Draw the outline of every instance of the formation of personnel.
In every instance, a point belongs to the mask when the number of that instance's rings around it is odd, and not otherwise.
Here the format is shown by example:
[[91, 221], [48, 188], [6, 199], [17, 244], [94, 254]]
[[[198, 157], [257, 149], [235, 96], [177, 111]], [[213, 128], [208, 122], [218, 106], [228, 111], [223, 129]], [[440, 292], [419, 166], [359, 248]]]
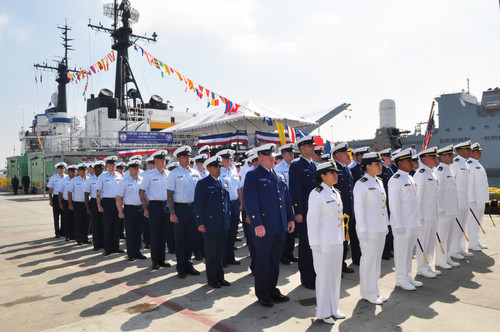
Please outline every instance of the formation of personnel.
[[[330, 156], [314, 143], [314, 136], [307, 136], [277, 149], [273, 143], [264, 144], [246, 152], [243, 164], [234, 162], [236, 151], [227, 149], [216, 152], [205, 146], [192, 159], [193, 149], [187, 145], [174, 150], [172, 161], [166, 150], [158, 150], [146, 160], [147, 169], [143, 171], [142, 156], [133, 156], [126, 162], [119, 162], [117, 156], [110, 156], [91, 164], [68, 165], [63, 162], [56, 164], [56, 173], [49, 180], [49, 203], [53, 211], [55, 236], [79, 244], [93, 244], [93, 250], [103, 250], [103, 254], [124, 253], [120, 246], [120, 238], [125, 236], [128, 261], [148, 259], [144, 251], [149, 248], [152, 270], [171, 267], [165, 253], [175, 254], [177, 277], [200, 276], [192, 261], [205, 259], [207, 282], [213, 289], [231, 285], [223, 275], [229, 264], [239, 265], [234, 252], [239, 225], [241, 221], [250, 256], [250, 268], [255, 280], [255, 290], [259, 303], [267, 308], [290, 299], [277, 288], [280, 263], [288, 265], [298, 262], [301, 284], [308, 289], [315, 289], [317, 301], [317, 317], [329, 325], [346, 316], [340, 312], [339, 302], [342, 273], [353, 273], [359, 265], [361, 298], [379, 306], [388, 300], [380, 293], [379, 282], [382, 260], [394, 259], [397, 287], [411, 291], [424, 284], [412, 275], [412, 253], [416, 252], [417, 274], [428, 279], [442, 275], [440, 270], [461, 266], [458, 261], [474, 255], [469, 251], [480, 251], [487, 248], [480, 240], [485, 203], [489, 200], [486, 172], [480, 163], [482, 150], [478, 143], [465, 142], [440, 148], [432, 147], [416, 154], [413, 148], [372, 152], [368, 146], [351, 151], [345, 142], [334, 145]], [[296, 237], [298, 240], [298, 258], [294, 255]], [[352, 263], [349, 267], [346, 258], [350, 250]], [[297, 159], [293, 149], [298, 149], [300, 154]]]

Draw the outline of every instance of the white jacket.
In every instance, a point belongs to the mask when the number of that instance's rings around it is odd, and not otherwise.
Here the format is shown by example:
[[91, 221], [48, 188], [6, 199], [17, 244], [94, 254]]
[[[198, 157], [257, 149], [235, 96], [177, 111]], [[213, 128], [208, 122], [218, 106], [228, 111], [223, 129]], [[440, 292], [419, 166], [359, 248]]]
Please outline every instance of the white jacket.
[[459, 208], [468, 209], [469, 207], [468, 187], [469, 183], [469, 170], [467, 166], [466, 160], [461, 156], [457, 156], [454, 161], [450, 166], [451, 171], [452, 171], [456, 178]]
[[309, 244], [312, 246], [319, 245], [323, 248], [331, 245], [342, 244], [345, 239], [344, 230], [344, 226], [342, 218], [343, 212], [343, 207], [340, 194], [337, 189], [329, 187], [323, 183], [309, 193], [309, 205], [307, 215], [307, 224]]
[[429, 167], [424, 164], [416, 171], [413, 177], [417, 186], [417, 203], [419, 206], [419, 214], [421, 220], [437, 222], [438, 218], [438, 181], [433, 171]]
[[386, 193], [382, 182], [379, 178], [375, 178], [367, 174], [365, 174], [361, 179], [356, 182], [353, 192], [354, 200], [354, 213], [356, 217], [356, 229], [357, 233], [373, 232], [384, 233], [388, 232], [388, 226], [389, 222], [386, 203], [387, 199]]
[[438, 190], [438, 212], [445, 215], [450, 216], [458, 216], [458, 201], [456, 179], [448, 164], [440, 163], [436, 169], [435, 174], [437, 178], [439, 183]]
[[469, 201], [472, 207], [478, 207], [483, 206], [484, 208], [484, 203], [489, 202], [489, 189], [487, 175], [485, 170], [478, 160], [472, 158], [468, 158], [467, 164], [470, 173], [469, 178], [468, 193]]
[[401, 170], [398, 170], [391, 178], [388, 183], [389, 201], [389, 205], [391, 213], [390, 218], [390, 223], [394, 230], [405, 227], [405, 229], [416, 228], [421, 226], [422, 222], [419, 217], [417, 199], [417, 188], [414, 180], [408, 173]]

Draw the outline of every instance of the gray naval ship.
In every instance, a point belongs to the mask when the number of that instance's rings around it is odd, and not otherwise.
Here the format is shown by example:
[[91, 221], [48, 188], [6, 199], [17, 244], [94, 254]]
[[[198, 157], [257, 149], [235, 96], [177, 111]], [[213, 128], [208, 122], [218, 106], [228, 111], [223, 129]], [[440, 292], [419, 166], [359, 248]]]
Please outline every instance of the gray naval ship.
[[[433, 119], [436, 123], [429, 146], [437, 146], [441, 147], [469, 140], [480, 143], [483, 149], [483, 154], [481, 162], [490, 175], [500, 176], [500, 88], [496, 87], [483, 91], [481, 103], [467, 91], [463, 90], [457, 93], [447, 93], [434, 98], [438, 105], [438, 110], [435, 114]], [[424, 140], [427, 122], [422, 122], [417, 124], [413, 133], [396, 127], [396, 109], [394, 100], [386, 99], [381, 101], [379, 113], [380, 121], [380, 128], [376, 130], [374, 139], [355, 140], [348, 142], [352, 149], [369, 145], [372, 150], [379, 151], [388, 147], [394, 149], [411, 147], [413, 144], [418, 152]]]

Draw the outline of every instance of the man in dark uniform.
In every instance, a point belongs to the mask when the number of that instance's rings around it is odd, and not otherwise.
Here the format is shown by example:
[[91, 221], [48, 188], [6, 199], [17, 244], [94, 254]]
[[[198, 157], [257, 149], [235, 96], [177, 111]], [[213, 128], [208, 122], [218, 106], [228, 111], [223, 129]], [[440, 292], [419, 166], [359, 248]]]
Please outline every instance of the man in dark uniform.
[[[383, 160], [382, 172], [379, 176], [382, 180], [385, 191], [388, 193], [388, 184], [389, 180], [395, 173], [391, 167], [392, 163], [392, 152], [390, 147], [379, 152]], [[382, 258], [384, 260], [390, 260], [393, 256], [393, 237], [392, 230], [390, 225], [388, 225], [389, 232], [386, 236], [386, 238]], [[390, 217], [390, 211], [388, 201], [388, 196], [386, 203], [388, 214]]]
[[362, 147], [360, 148], [352, 150], [353, 162], [349, 167], [349, 168], [353, 177], [353, 180], [354, 184], [361, 178], [364, 176], [364, 172], [361, 171], [361, 161], [364, 154], [370, 152], [370, 148], [368, 147]]
[[224, 279], [223, 262], [222, 262], [226, 240], [226, 234], [229, 229], [230, 208], [229, 197], [229, 192], [225, 189], [220, 177], [222, 162], [222, 157], [218, 156], [214, 156], [209, 158], [203, 163], [203, 167], [208, 170], [209, 175], [197, 182], [195, 189], [194, 207], [196, 222], [198, 229], [203, 235], [205, 246], [205, 261], [208, 284], [214, 288], [221, 288], [221, 286], [230, 286], [230, 283]]
[[96, 251], [100, 249], [104, 249], [104, 230], [103, 213], [98, 210], [97, 201], [97, 190], [96, 186], [98, 178], [103, 172], [105, 165], [104, 161], [96, 161], [93, 165], [95, 172], [95, 176], [86, 180], [85, 185], [85, 203], [87, 211], [90, 211], [92, 215], [92, 236], [93, 250]]
[[30, 179], [27, 172], [25, 172], [25, 175], [23, 177], [21, 182], [22, 182], [24, 189], [24, 193], [27, 194], [29, 193]]
[[323, 146], [315, 146], [314, 149], [314, 153], [312, 157], [312, 158], [316, 165], [318, 165], [320, 162], [321, 164], [321, 158], [323, 154], [324, 148], [323, 150]]
[[19, 184], [19, 180], [15, 174], [14, 175], [11, 182], [12, 184], [14, 194], [17, 195], [18, 191]]
[[[353, 193], [352, 193], [354, 185], [353, 177], [348, 167], [351, 162], [348, 151], [348, 146], [345, 141], [334, 146], [332, 150], [332, 155], [335, 160], [337, 168], [342, 172], [338, 174], [338, 182], [333, 186], [340, 191], [343, 204], [343, 213], [349, 215], [349, 221], [346, 227], [350, 240], [352, 263], [359, 266], [361, 254], [361, 252], [355, 226], [355, 220], [353, 202]], [[353, 269], [348, 267], [345, 261], [348, 249], [348, 244], [346, 240], [344, 243], [344, 250], [342, 272], [347, 273], [354, 273]]]
[[286, 232], [294, 232], [294, 223], [290, 197], [285, 182], [273, 171], [275, 144], [269, 143], [256, 148], [254, 152], [258, 153], [259, 165], [255, 170], [249, 171], [245, 178], [244, 193], [245, 207], [251, 222], [252, 231], [254, 236], [256, 254], [255, 265], [255, 291], [260, 304], [266, 307], [273, 307], [272, 299], [277, 302], [289, 301], [289, 297], [282, 294], [276, 286], [278, 281], [280, 260], [282, 254]]
[[313, 181], [316, 177], [316, 166], [312, 158], [314, 151], [314, 136], [309, 135], [298, 140], [297, 145], [301, 153], [301, 157], [290, 165], [289, 176], [290, 182], [289, 186], [295, 217], [297, 224], [297, 231], [299, 235], [299, 260], [298, 264], [300, 273], [301, 283], [304, 287], [311, 289], [315, 289], [315, 283], [316, 275], [314, 270], [312, 252], [309, 243], [307, 232], [307, 222], [306, 218], [308, 209], [308, 201], [310, 192], [318, 185]]

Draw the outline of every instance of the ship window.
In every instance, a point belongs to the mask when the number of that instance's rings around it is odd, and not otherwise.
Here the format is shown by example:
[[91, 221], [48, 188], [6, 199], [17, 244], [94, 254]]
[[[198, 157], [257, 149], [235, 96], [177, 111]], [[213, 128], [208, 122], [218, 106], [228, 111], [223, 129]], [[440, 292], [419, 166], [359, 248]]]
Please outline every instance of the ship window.
[[448, 128], [445, 129], [446, 132], [450, 132], [450, 129]]
[[490, 128], [489, 125], [485, 125], [484, 127], [485, 129], [489, 129]]
[[485, 136], [484, 139], [485, 141], [489, 141], [490, 140], [490, 136]]
[[457, 142], [457, 138], [453, 138], [452, 141], [453, 142]]
[[498, 136], [491, 136], [491, 140], [497, 140], [498, 138]]
[[477, 127], [473, 126], [472, 125], [471, 130], [475, 130], [476, 128]]
[[444, 139], [440, 139], [440, 143], [445, 143], [445, 140]]
[[458, 129], [459, 133], [460, 132], [464, 129], [460, 127]]

